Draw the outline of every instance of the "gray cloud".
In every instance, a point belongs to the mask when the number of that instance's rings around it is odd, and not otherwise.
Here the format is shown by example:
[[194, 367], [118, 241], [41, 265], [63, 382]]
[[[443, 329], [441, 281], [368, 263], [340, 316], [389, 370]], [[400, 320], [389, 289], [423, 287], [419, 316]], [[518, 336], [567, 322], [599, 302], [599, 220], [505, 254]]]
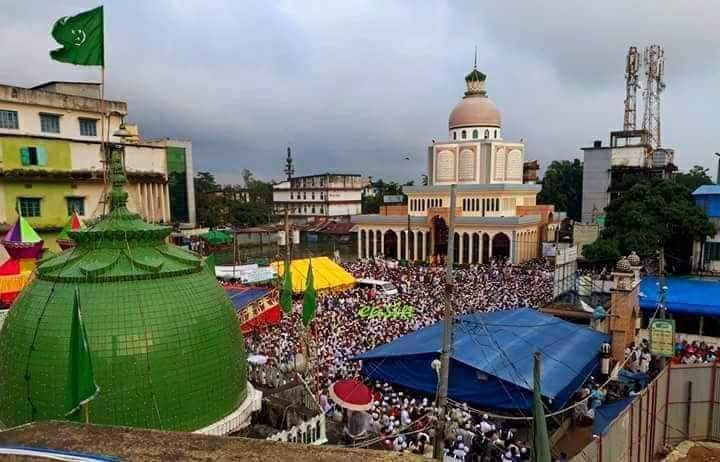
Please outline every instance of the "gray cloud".
[[[280, 177], [286, 145], [294, 146], [298, 172], [347, 171], [400, 180], [418, 179], [424, 168], [425, 150], [431, 139], [445, 139], [448, 113], [463, 94], [463, 77], [471, 68], [473, 46], [479, 45], [479, 67], [488, 74], [489, 93], [503, 112], [505, 138], [526, 140], [530, 157], [546, 165], [553, 159], [581, 156], [579, 147], [590, 145], [593, 139], [607, 139], [609, 130], [622, 128], [624, 54], [629, 45], [664, 44], [668, 87], [663, 99], [663, 138], [667, 146], [676, 148], [676, 159], [683, 169], [697, 163], [713, 166], [712, 152], [716, 151], [714, 110], [718, 105], [716, 86], [720, 45], [714, 19], [720, 9], [714, 2], [611, 1], [593, 4], [585, 2], [337, 2], [303, 1], [251, 2], [209, 0], [204, 2], [132, 0], [106, 4], [107, 96], [128, 101], [132, 120], [139, 123], [144, 136], [192, 138], [197, 170], [213, 170], [223, 182], [239, 182], [239, 172], [246, 167], [265, 178]], [[95, 6], [96, 2], [79, 0], [64, 2], [14, 2], [0, 22], [0, 42], [14, 44], [0, 55], [0, 82], [29, 86], [45, 80], [97, 80], [98, 71], [51, 62], [46, 53], [55, 46], [48, 33], [55, 18]]]

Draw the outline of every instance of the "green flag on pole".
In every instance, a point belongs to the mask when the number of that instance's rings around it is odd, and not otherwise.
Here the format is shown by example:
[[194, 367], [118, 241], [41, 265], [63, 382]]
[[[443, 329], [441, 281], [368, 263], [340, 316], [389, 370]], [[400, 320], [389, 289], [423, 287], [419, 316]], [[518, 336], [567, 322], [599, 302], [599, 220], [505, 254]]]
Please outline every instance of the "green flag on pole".
[[540, 352], [535, 352], [534, 382], [534, 395], [533, 410], [532, 433], [532, 446], [531, 450], [534, 456], [531, 460], [534, 462], [551, 462], [550, 446], [547, 427], [545, 414], [542, 400], [541, 391], [540, 356]]
[[291, 266], [287, 259], [284, 263], [283, 285], [281, 289], [280, 300], [280, 304], [283, 311], [288, 314], [292, 311], [292, 281]]
[[314, 317], [316, 310], [316, 291], [314, 285], [314, 279], [312, 267], [312, 259], [310, 258], [309, 260], [305, 291], [303, 301], [303, 324], [306, 328]]
[[79, 65], [98, 66], [104, 66], [104, 47], [103, 6], [73, 16], [67, 16], [58, 20], [53, 27], [50, 35], [63, 47], [50, 51], [51, 58], [57, 61]]
[[86, 332], [84, 327], [80, 305], [79, 290], [76, 286], [72, 318], [70, 338], [68, 367], [65, 391], [65, 416], [70, 420], [81, 421], [81, 407], [96, 397], [100, 389], [95, 382], [92, 364]]

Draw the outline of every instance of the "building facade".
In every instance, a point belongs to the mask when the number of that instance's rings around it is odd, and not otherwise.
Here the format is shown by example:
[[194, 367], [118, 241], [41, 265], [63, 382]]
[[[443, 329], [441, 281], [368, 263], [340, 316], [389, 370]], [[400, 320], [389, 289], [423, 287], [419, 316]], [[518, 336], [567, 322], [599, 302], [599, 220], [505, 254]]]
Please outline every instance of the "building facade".
[[693, 192], [693, 196], [695, 204], [704, 210], [705, 213], [718, 231], [714, 236], [707, 238], [704, 242], [696, 241], [693, 243], [692, 256], [692, 270], [699, 272], [709, 272], [716, 273], [720, 272], [720, 185], [702, 185]]
[[[174, 140], [143, 140], [136, 125], [126, 125], [131, 136], [123, 140], [113, 136], [128, 113], [127, 104], [118, 100], [101, 102], [99, 85], [89, 83], [52, 82], [31, 88], [0, 85], [0, 226], [6, 226], [15, 221], [19, 210], [38, 231], [50, 234], [63, 226], [72, 212], [76, 210], [84, 220], [92, 221], [108, 211], [103, 199], [107, 191], [105, 183], [105, 163], [100, 144], [103, 136], [111, 143], [125, 143], [125, 165], [129, 182], [129, 208], [150, 222], [195, 224], [195, 215], [191, 141]], [[103, 111], [107, 114], [103, 125]]]
[[273, 200], [276, 213], [282, 215], [287, 207], [290, 217], [297, 221], [312, 219], [316, 217], [340, 219], [361, 214], [362, 192], [367, 182], [358, 174], [325, 173], [316, 175], [296, 177], [273, 186]]
[[609, 146], [603, 146], [601, 141], [595, 141], [593, 147], [582, 148], [584, 155], [583, 174], [582, 223], [602, 223], [607, 205], [625, 191], [639, 178], [669, 178], [673, 171], [677, 170], [674, 164], [674, 150], [661, 148], [653, 149], [649, 139], [649, 133], [645, 130], [611, 131]]
[[359, 258], [370, 258], [380, 255], [401, 260], [422, 261], [442, 259], [447, 253], [451, 184], [457, 184], [456, 204], [455, 261], [459, 264], [487, 263], [496, 258], [505, 259], [518, 263], [538, 257], [541, 242], [556, 230], [559, 221], [552, 206], [536, 205], [536, 197], [541, 185], [524, 182], [525, 145], [521, 142], [506, 141], [501, 137], [501, 114], [485, 91], [486, 76], [474, 68], [465, 78], [467, 88], [464, 97], [451, 112], [449, 120], [449, 141], [433, 143], [428, 149], [427, 158], [428, 186], [403, 187], [408, 197], [408, 205], [383, 207], [380, 214], [354, 216], [351, 221], [357, 225]]

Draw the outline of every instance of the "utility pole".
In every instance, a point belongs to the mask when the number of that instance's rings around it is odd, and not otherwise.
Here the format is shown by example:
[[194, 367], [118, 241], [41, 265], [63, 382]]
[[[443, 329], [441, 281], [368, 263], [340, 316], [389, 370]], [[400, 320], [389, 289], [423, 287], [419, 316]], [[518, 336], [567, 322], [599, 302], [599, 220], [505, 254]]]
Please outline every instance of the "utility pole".
[[433, 450], [433, 457], [438, 460], [442, 460], [443, 456], [444, 437], [449, 383], [449, 372], [450, 356], [452, 348], [454, 320], [453, 298], [453, 289], [454, 285], [453, 278], [455, 227], [456, 201], [456, 185], [452, 184], [450, 190], [450, 200], [449, 223], [446, 268], [446, 282], [443, 335], [443, 341], [440, 359], [441, 364], [440, 368], [438, 390], [438, 412]]
[[[665, 281], [665, 265], [664, 248], [662, 245], [658, 251], [658, 261], [659, 269], [658, 280], [659, 284], [658, 291], [659, 317], [661, 319], [667, 319], [666, 301], [665, 303], [666, 296]], [[662, 371], [667, 365], [667, 358], [663, 357], [657, 357], [657, 363]]]

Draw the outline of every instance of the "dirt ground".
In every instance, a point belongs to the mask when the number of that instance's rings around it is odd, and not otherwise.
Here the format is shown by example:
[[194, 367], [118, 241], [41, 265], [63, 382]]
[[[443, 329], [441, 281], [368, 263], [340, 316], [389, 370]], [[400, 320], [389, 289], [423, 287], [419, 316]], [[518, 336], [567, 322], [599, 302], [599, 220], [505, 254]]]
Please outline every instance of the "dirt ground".
[[[189, 433], [169, 432], [121, 427], [76, 424], [65, 422], [39, 422], [0, 432], [0, 445], [18, 445], [89, 453], [106, 456], [113, 456], [123, 461], [182, 461], [203, 462], [218, 461], [269, 462], [340, 461], [345, 462], [416, 461], [427, 460], [417, 457], [380, 451], [341, 448], [330, 446], [317, 446], [281, 443], [245, 438], [208, 436]], [[29, 458], [2, 458], [2, 460], [20, 460], [27, 462]]]

